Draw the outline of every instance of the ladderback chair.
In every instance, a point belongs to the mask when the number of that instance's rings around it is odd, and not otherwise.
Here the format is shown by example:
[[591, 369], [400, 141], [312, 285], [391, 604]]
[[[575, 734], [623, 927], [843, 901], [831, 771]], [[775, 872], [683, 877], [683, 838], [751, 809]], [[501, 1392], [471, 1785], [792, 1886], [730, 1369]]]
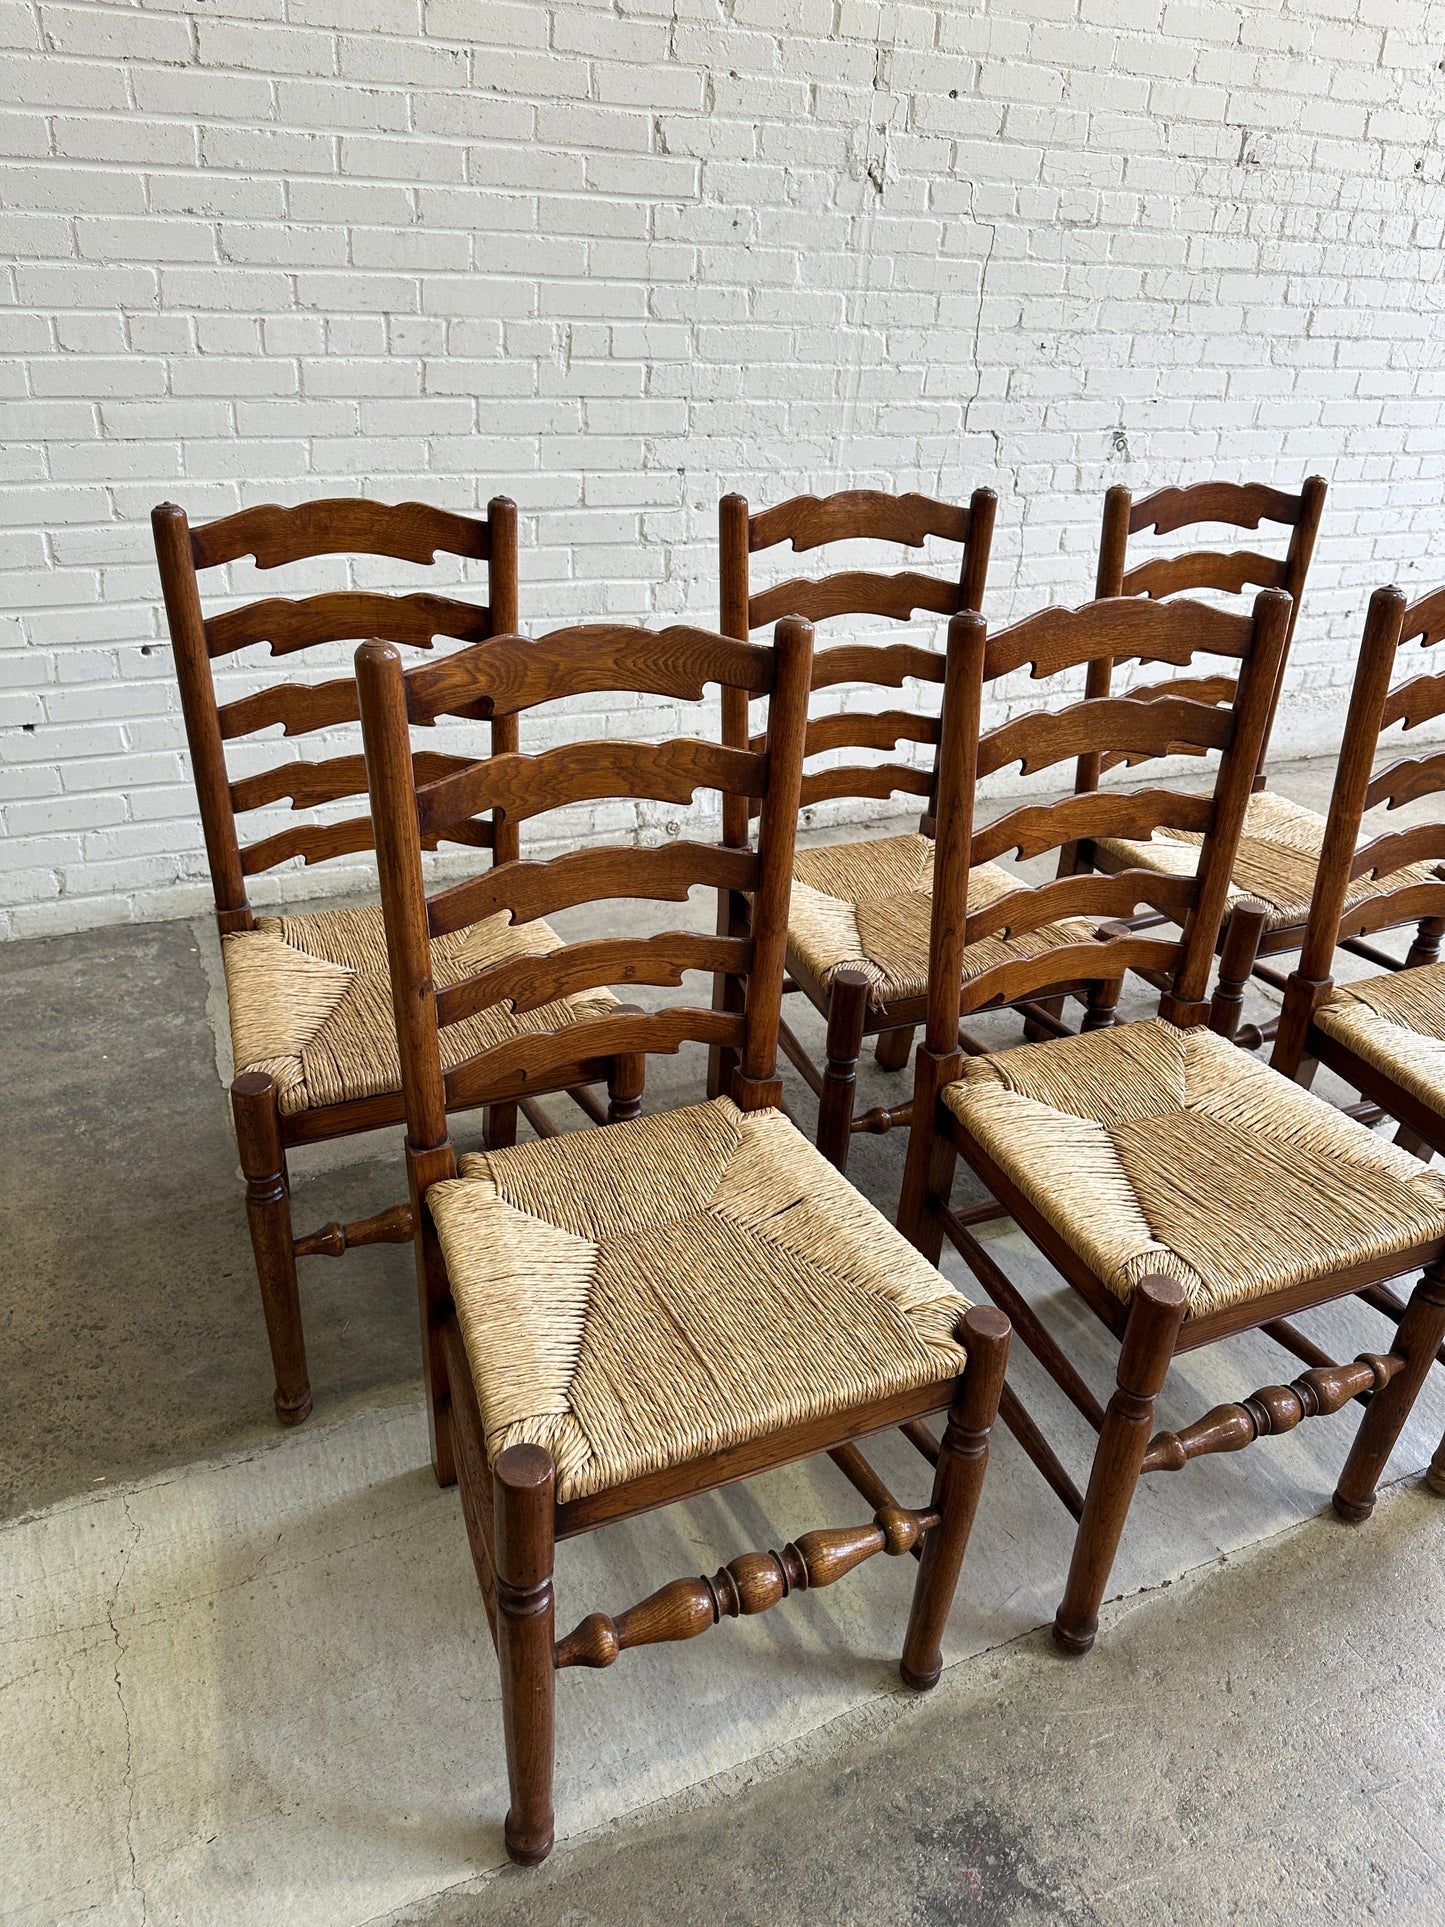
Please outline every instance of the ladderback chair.
[[[1191, 488], [1162, 490], [1134, 506], [1126, 489], [1111, 489], [1106, 499], [1098, 576], [1101, 592], [1161, 596], [1204, 587], [1229, 592], [1254, 584], [1280, 587], [1293, 598], [1286, 661], [1326, 496], [1324, 480], [1311, 476], [1296, 497], [1259, 484], [1206, 483]], [[1234, 870], [1231, 905], [1220, 935], [1220, 972], [1231, 1005], [1242, 1008], [1244, 988], [1251, 976], [1282, 990], [1285, 978], [1258, 958], [1299, 949], [1326, 824], [1322, 815], [1267, 787], [1264, 762], [1283, 683], [1282, 666]], [[1249, 550], [1199, 551], [1126, 566], [1128, 537], [1148, 527], [1164, 533], [1205, 521], [1252, 529], [1267, 521], [1290, 528], [1287, 552], [1280, 560]], [[1171, 832], [1142, 845], [1128, 839], [1102, 839], [1086, 857], [1102, 869], [1154, 865], [1180, 872], [1196, 861], [1197, 839]], [[1422, 920], [1412, 957], [1417, 962], [1438, 958], [1445, 920]], [[1214, 675], [1200, 679], [1198, 692], [1227, 702], [1231, 679]], [[1238, 1029], [1236, 1041], [1254, 1048], [1274, 1034], [1274, 1023]], [[1095, 786], [1101, 772], [1085, 760], [1075, 776], [1079, 789]], [[1108, 682], [1108, 665], [1093, 672], [1090, 693], [1102, 693]], [[1156, 688], [1130, 690], [1135, 700], [1149, 700]]]
[[[1328, 824], [1299, 963], [1288, 982], [1271, 1064], [1308, 1088], [1320, 1062], [1361, 1093], [1366, 1103], [1399, 1121], [1396, 1143], [1426, 1159], [1445, 1151], [1445, 964], [1416, 962], [1337, 985], [1333, 978], [1335, 950], [1369, 934], [1445, 912], [1445, 809], [1432, 803], [1430, 819], [1361, 839], [1366, 813], [1381, 808], [1386, 812], [1445, 794], [1445, 750], [1400, 759], [1372, 775], [1381, 734], [1396, 725], [1409, 730], [1445, 714], [1445, 670], [1410, 674], [1391, 686], [1401, 643], [1418, 641], [1427, 648], [1445, 637], [1445, 589], [1408, 604], [1400, 590], [1387, 587], [1371, 598], [1329, 809]], [[1406, 1308], [1393, 1289], [1378, 1283], [1360, 1295], [1398, 1325]], [[1427, 1476], [1434, 1489], [1445, 1495], [1444, 1441]], [[1413, 880], [1386, 887], [1402, 874]]]
[[[270, 657], [292, 657], [327, 643], [373, 637], [428, 650], [439, 636], [464, 644], [518, 626], [516, 505], [499, 496], [480, 520], [419, 503], [392, 505], [354, 499], [256, 507], [194, 529], [181, 507], [163, 503], [151, 518], [221, 937], [235, 1069], [232, 1098], [253, 1247], [276, 1382], [275, 1409], [283, 1423], [301, 1422], [313, 1406], [295, 1262], [302, 1256], [336, 1257], [359, 1245], [410, 1240], [410, 1216], [404, 1205], [298, 1236], [292, 1226], [286, 1150], [399, 1122], [402, 1114], [400, 1072], [392, 1033], [380, 906], [376, 901], [308, 914], [255, 915], [247, 896], [248, 879], [298, 857], [307, 866], [373, 848], [369, 809], [337, 821], [303, 821], [243, 843], [242, 818], [284, 802], [302, 813], [367, 794], [359, 737], [352, 753], [295, 761], [277, 741], [265, 767], [232, 777], [226, 748], [280, 725], [285, 739], [356, 725], [359, 716], [354, 675], [312, 683], [269, 681], [221, 703], [213, 669], [248, 647], [268, 643]], [[367, 555], [427, 566], [439, 553], [487, 563], [487, 603], [429, 591], [395, 596], [354, 588], [293, 599], [274, 596], [204, 615], [199, 576], [250, 556], [263, 571], [318, 557]], [[495, 923], [456, 929], [437, 959], [444, 977], [517, 945], [518, 936]], [[517, 853], [516, 827], [503, 815], [449, 824], [443, 840], [477, 847], [504, 861]], [[516, 718], [474, 709], [480, 754], [516, 750]], [[641, 1105], [637, 1063], [610, 1064], [612, 1116], [634, 1116]], [[475, 757], [416, 748], [417, 778], [434, 779], [467, 769]], [[516, 1131], [516, 1105], [500, 1103], [487, 1114], [488, 1142], [509, 1143]], [[607, 1116], [589, 1090], [576, 1098], [598, 1119]]]
[[[1191, 605], [1116, 601], [1045, 613], [987, 640], [977, 633], [946, 683], [927, 1031], [917, 1056], [914, 1117], [898, 1223], [912, 1242], [935, 1263], [946, 1235], [1026, 1345], [1100, 1436], [1084, 1494], [1027, 1412], [1000, 1409], [1079, 1526], [1054, 1636], [1067, 1653], [1089, 1650], [1137, 1481], [1369, 1398], [1333, 1501], [1342, 1518], [1368, 1517], [1381, 1471], [1445, 1331], [1445, 1180], [1208, 1029], [1204, 989], [1287, 631], [1288, 598], [1267, 590], [1254, 602], [1254, 635], [1228, 709], [1176, 697], [1173, 722], [1222, 751], [1214, 795], [1106, 789], [1017, 810], [980, 833], [972, 829], [981, 693], [988, 671], [1026, 659], [1043, 666], [1128, 655], [1176, 660], [1196, 623], [1241, 623], [1240, 618]], [[1043, 965], [1010, 963], [965, 981], [962, 967], [975, 925], [962, 906], [969, 863], [981, 852], [1048, 850], [1078, 836], [1130, 833], [1163, 823], [1202, 835], [1200, 861], [1167, 911], [1183, 934], [1170, 941], [1106, 921], [1090, 939], [1122, 969], [1163, 969], [1171, 982], [1157, 1019], [970, 1056], [960, 1045], [959, 1013], [1013, 997]], [[1116, 1387], [1107, 1407], [971, 1229], [996, 1217], [1011, 1217], [1121, 1344]], [[1154, 1405], [1174, 1355], [1255, 1327], [1311, 1366], [1300, 1378], [1214, 1409], [1196, 1423], [1150, 1437]], [[1290, 1321], [1302, 1310], [1424, 1266], [1391, 1352], [1338, 1364]], [[1029, 756], [1155, 752], [1149, 717], [1160, 705], [1097, 696], [1055, 717], [1026, 718]], [[1016, 929], [1069, 914], [1110, 915], [1121, 878], [1072, 875], [1020, 894], [988, 914]], [[960, 1155], [992, 1194], [991, 1202], [954, 1212], [949, 1194]]]
[[[480, 1588], [499, 1657], [511, 1801], [504, 1838], [514, 1860], [539, 1862], [552, 1846], [553, 1712], [557, 1669], [610, 1665], [625, 1648], [699, 1635], [724, 1617], [763, 1611], [794, 1590], [830, 1583], [875, 1553], [922, 1550], [901, 1670], [924, 1688], [941, 1670], [941, 1638], [981, 1482], [1007, 1345], [1007, 1319], [962, 1301], [781, 1115], [776, 1048], [812, 641], [806, 622], [784, 620], [771, 648], [692, 630], [568, 629], [529, 643], [497, 637], [405, 678], [394, 648], [367, 642], [358, 653], [358, 676], [406, 1105], [407, 1145], [435, 1462], [443, 1481], [456, 1474]], [[742, 1553], [710, 1578], [678, 1579], [615, 1617], [597, 1611], [556, 1640], [552, 1583], [555, 1541], [823, 1450], [873, 1507], [868, 1525], [807, 1533], [778, 1553]], [[409, 728], [457, 701], [486, 702], [496, 714], [606, 690], [644, 693], [699, 707], [710, 686], [768, 701], [767, 755], [699, 740], [570, 742], [538, 756], [500, 755], [468, 772], [417, 783], [408, 752]], [[447, 1137], [447, 1110], [461, 1098], [563, 1076], [575, 1051], [673, 1052], [687, 1042], [729, 1050], [735, 1062], [729, 1093], [684, 1109], [458, 1160]], [[685, 838], [657, 847], [593, 847], [547, 861], [503, 861], [484, 877], [427, 899], [421, 865], [422, 839], [458, 817], [499, 808], [519, 823], [584, 797], [690, 801], [700, 789], [762, 803], [757, 846]], [[519, 956], [437, 992], [431, 950], [458, 917], [508, 910], [519, 922], [580, 904], [684, 899], [692, 887], [732, 890], [753, 905], [745, 932], [581, 937], [547, 956]], [[443, 1039], [458, 1020], [503, 1000], [525, 1011], [595, 983], [679, 985], [688, 972], [722, 973], [738, 990], [727, 1010], [677, 1002], [497, 1043], [449, 1064]], [[858, 1437], [949, 1410], [927, 1506], [900, 1506], [857, 1447]]]
[[[914, 644], [838, 643], [814, 654], [813, 693], [850, 688], [847, 707], [810, 716], [806, 748], [809, 759], [849, 751], [896, 752], [885, 761], [836, 763], [804, 771], [803, 808], [846, 798], [884, 800], [897, 794], [922, 798], [920, 832], [900, 837], [848, 840], [797, 852], [789, 951], [789, 988], [805, 993], [827, 1022], [826, 1064], [820, 1069], [785, 1022], [781, 1045], [819, 1102], [817, 1144], [840, 1170], [846, 1169], [851, 1135], [857, 1130], [885, 1130], [906, 1120], [907, 1110], [881, 1107], [855, 1119], [856, 1067], [865, 1036], [874, 1035], [879, 1065], [899, 1071], [909, 1060], [927, 944], [914, 942], [911, 958], [898, 955], [893, 908], [925, 891], [939, 718], [881, 697], [909, 681], [942, 684], [943, 654]], [[740, 639], [790, 613], [818, 622], [839, 617], [882, 617], [909, 623], [920, 610], [942, 616], [982, 608], [997, 502], [994, 491], [980, 487], [964, 508], [915, 494], [894, 496], [867, 489], [799, 497], [755, 513], [738, 493], [720, 501], [721, 627]], [[961, 545], [956, 579], [912, 570], [889, 575], [856, 568], [784, 580], [754, 591], [750, 557], [789, 542], [795, 553], [862, 538], [921, 548], [930, 537]], [[749, 734], [748, 701], [737, 695], [723, 699], [723, 740], [760, 747], [762, 736]], [[931, 752], [926, 765], [898, 759], [901, 744], [921, 744]], [[728, 828], [735, 835], [745, 823], [746, 805], [736, 806]]]

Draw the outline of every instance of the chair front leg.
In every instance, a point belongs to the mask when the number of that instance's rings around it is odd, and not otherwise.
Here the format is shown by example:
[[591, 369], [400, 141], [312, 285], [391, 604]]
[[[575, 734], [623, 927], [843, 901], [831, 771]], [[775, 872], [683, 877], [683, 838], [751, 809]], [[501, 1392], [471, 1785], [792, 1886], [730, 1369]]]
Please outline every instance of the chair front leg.
[[1229, 915], [1220, 960], [1219, 975], [1210, 1005], [1209, 1029], [1232, 1042], [1235, 1038], [1242, 1014], [1244, 993], [1257, 961], [1268, 913], [1264, 905], [1252, 899], [1242, 898], [1235, 903]]
[[1445, 938], [1445, 917], [1429, 917], [1420, 921], [1405, 962], [1407, 968], [1437, 963], [1440, 957], [1442, 938]]
[[494, 1464], [497, 1601], [497, 1637], [510, 1798], [504, 1833], [509, 1858], [522, 1865], [537, 1865], [549, 1855], [554, 1841], [553, 1784], [555, 1744], [555, 1607], [553, 1585], [555, 1514], [553, 1460], [542, 1447], [526, 1444], [508, 1447]]
[[826, 1048], [826, 1064], [819, 1104], [817, 1147], [841, 1173], [847, 1170], [856, 1087], [856, 1069], [864, 1035], [869, 985], [867, 977], [859, 970], [847, 968], [838, 971], [830, 982]]
[[276, 1087], [269, 1074], [244, 1071], [233, 1080], [231, 1094], [240, 1161], [246, 1180], [247, 1214], [275, 1379], [274, 1407], [282, 1424], [299, 1424], [313, 1410], [299, 1297], [287, 1171]]
[[1404, 1362], [1386, 1386], [1372, 1395], [1333, 1496], [1336, 1515], [1353, 1524], [1369, 1518], [1376, 1504], [1376, 1489], [1390, 1453], [1430, 1369], [1445, 1332], [1445, 1260], [1437, 1260], [1428, 1267], [1413, 1292], [1400, 1323], [1391, 1351]]
[[645, 1085], [646, 1057], [644, 1053], [622, 1053], [610, 1060], [608, 1082], [608, 1107], [607, 1120], [609, 1124], [633, 1120], [640, 1116]]
[[1053, 1626], [1054, 1641], [1064, 1652], [1078, 1656], [1091, 1650], [1096, 1636], [1099, 1614], [1152, 1431], [1155, 1400], [1165, 1381], [1184, 1313], [1187, 1296], [1179, 1282], [1161, 1276], [1143, 1279], [1133, 1295], [1118, 1367], [1116, 1389], [1107, 1407], [1089, 1480], [1064, 1595]]
[[1124, 980], [1120, 978], [1091, 984], [1087, 993], [1086, 1010], [1080, 1028], [1085, 1033], [1113, 1027], [1117, 1024], [1117, 1007], [1123, 992]]
[[488, 1106], [484, 1114], [484, 1147], [489, 1151], [513, 1147], [517, 1141], [518, 1107], [514, 1102]]
[[955, 1389], [935, 1471], [931, 1504], [940, 1521], [926, 1536], [899, 1670], [905, 1683], [921, 1691], [934, 1687], [942, 1671], [942, 1640], [984, 1480], [991, 1432], [1003, 1386], [1011, 1329], [1008, 1318], [993, 1306], [974, 1306], [962, 1318], [957, 1337], [968, 1353], [965, 1369]]

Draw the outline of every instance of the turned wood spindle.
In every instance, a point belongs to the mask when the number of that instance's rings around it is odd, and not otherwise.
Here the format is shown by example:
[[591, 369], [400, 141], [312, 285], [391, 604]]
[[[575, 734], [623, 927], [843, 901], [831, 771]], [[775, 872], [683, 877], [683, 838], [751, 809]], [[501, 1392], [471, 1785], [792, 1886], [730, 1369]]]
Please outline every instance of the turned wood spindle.
[[590, 1614], [556, 1646], [557, 1668], [579, 1665], [606, 1667], [630, 1647], [695, 1638], [725, 1618], [754, 1615], [768, 1610], [794, 1592], [829, 1586], [880, 1551], [897, 1557], [908, 1552], [939, 1521], [936, 1511], [914, 1511], [894, 1505], [879, 1508], [869, 1526], [813, 1530], [778, 1551], [742, 1553], [713, 1575], [675, 1580], [614, 1618], [601, 1613]]

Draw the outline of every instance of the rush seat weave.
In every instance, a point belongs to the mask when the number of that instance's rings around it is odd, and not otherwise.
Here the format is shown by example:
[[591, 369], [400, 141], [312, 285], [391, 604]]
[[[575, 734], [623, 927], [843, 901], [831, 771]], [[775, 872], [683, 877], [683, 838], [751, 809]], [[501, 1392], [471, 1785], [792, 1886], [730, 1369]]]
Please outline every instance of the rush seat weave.
[[1445, 1115], [1445, 963], [1384, 973], [1336, 987], [1331, 1001], [1314, 1014], [1315, 1026], [1432, 1109]]
[[969, 1060], [943, 1100], [977, 1143], [1113, 1295], [1127, 1301], [1143, 1277], [1160, 1274], [1177, 1279], [1188, 1293], [1188, 1317], [1214, 1311], [1445, 1236], [1445, 1178], [1210, 1031], [1182, 1030], [1156, 1019]]
[[[869, 1002], [876, 1008], [926, 995], [935, 844], [930, 837], [910, 835], [823, 846], [795, 853], [788, 933], [790, 952], [825, 990], [843, 967], [861, 970], [870, 982]], [[986, 937], [968, 946], [964, 954], [964, 982], [1011, 958], [1027, 958], [1088, 938], [1092, 924], [1070, 919], [1010, 938]], [[1024, 887], [1022, 881], [1000, 865], [986, 862], [969, 873], [968, 910], [977, 911]]]
[[648, 1118], [461, 1159], [459, 1179], [432, 1185], [426, 1197], [440, 1240], [492, 1458], [514, 1443], [539, 1443], [553, 1456], [562, 1502], [888, 1395], [935, 1383], [961, 1371], [966, 1356], [951, 1335], [967, 1303], [775, 1109], [744, 1113], [725, 1098]]
[[[255, 930], [225, 936], [223, 946], [235, 1070], [268, 1072], [276, 1082], [280, 1112], [286, 1115], [401, 1090], [401, 1077], [380, 906], [361, 906], [303, 915], [259, 918]], [[577, 993], [518, 1016], [506, 1006], [493, 1006], [440, 1032], [445, 1068], [503, 1039], [607, 1015], [617, 1002], [608, 991]], [[432, 942], [431, 953], [438, 988], [463, 979], [487, 964], [522, 954], [545, 954], [559, 948], [560, 938], [541, 920], [513, 927], [505, 912]]]
[[[1231, 900], [1247, 895], [1267, 908], [1266, 931], [1275, 932], [1307, 921], [1326, 824], [1326, 817], [1265, 789], [1251, 796], [1247, 806], [1244, 828], [1232, 872]], [[1156, 829], [1151, 840], [1099, 839], [1096, 848], [1114, 864], [1182, 876], [1194, 875], [1203, 835], [1172, 829]], [[1350, 882], [1343, 907], [1347, 909], [1376, 895], [1433, 877], [1434, 865], [1420, 863], [1384, 879], [1361, 877]]]

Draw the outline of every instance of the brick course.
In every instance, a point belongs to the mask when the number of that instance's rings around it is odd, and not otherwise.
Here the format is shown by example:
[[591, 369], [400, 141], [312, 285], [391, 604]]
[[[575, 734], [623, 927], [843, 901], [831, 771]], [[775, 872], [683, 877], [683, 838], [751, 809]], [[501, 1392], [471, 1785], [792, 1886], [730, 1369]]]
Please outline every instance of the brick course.
[[[1445, 578], [1445, 313], [1441, 299], [1445, 8], [1438, 0], [1277, 0], [1235, 8], [1159, 0], [998, 0], [976, 7], [851, 0], [485, 0], [221, 0], [202, 20], [169, 5], [0, 3], [0, 542], [0, 932], [16, 935], [200, 909], [208, 894], [145, 517], [166, 496], [202, 521], [251, 502], [360, 491], [472, 509], [505, 490], [522, 508], [522, 614], [529, 629], [605, 614], [647, 621], [716, 616], [715, 500], [734, 486], [760, 502], [863, 483], [960, 496], [987, 481], [1002, 495], [988, 613], [996, 621], [1089, 593], [1102, 490], [1206, 477], [1328, 478], [1332, 493], [1281, 721], [1282, 751], [1327, 754], [1334, 744], [1368, 590], [1391, 578], [1418, 590]], [[567, 834], [669, 833], [677, 812], [595, 810], [573, 816]], [[282, 579], [236, 570], [221, 592], [340, 586], [341, 565], [321, 563]], [[261, 901], [355, 879], [318, 872], [262, 879]], [[417, 572], [364, 563], [351, 578], [372, 587], [415, 587]], [[667, 720], [602, 710], [617, 731]], [[337, 674], [343, 648], [300, 673]], [[244, 748], [238, 771], [277, 752]]]

